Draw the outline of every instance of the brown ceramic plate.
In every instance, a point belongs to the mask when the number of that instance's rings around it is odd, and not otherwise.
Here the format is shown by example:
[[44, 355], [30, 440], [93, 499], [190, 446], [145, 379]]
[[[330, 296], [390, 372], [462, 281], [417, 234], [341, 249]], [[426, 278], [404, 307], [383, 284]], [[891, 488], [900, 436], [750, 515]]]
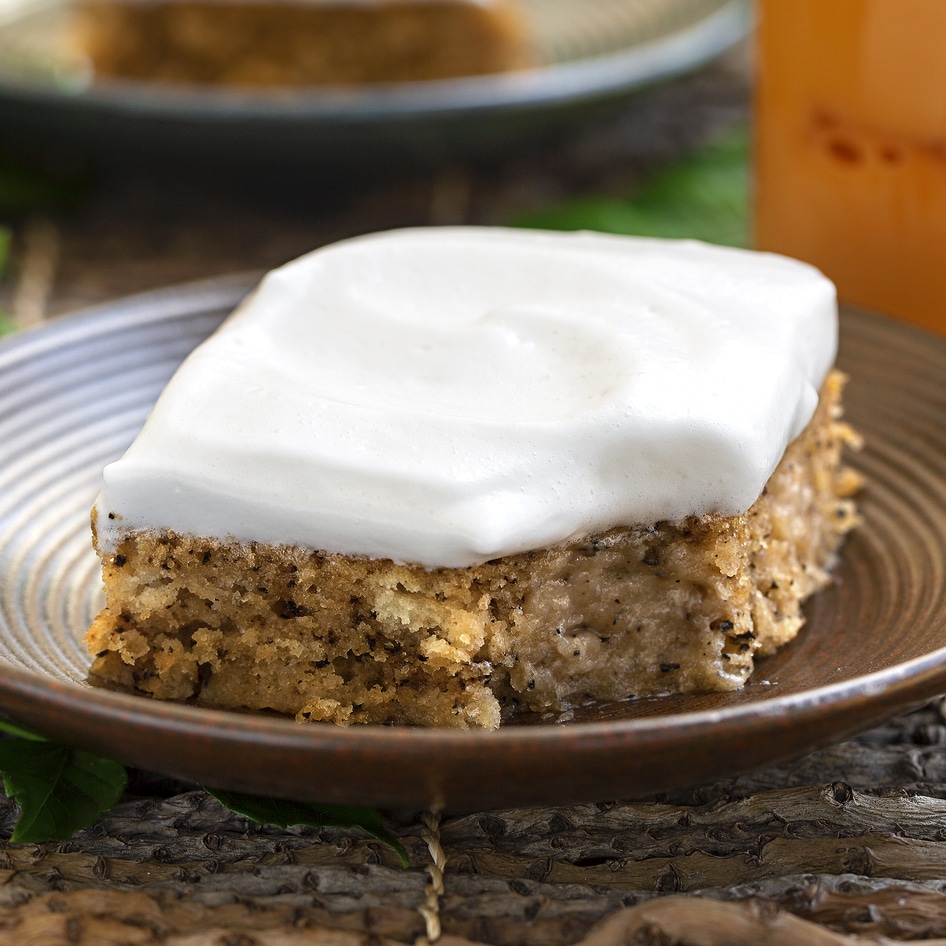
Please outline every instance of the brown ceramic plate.
[[843, 313], [841, 366], [849, 372], [848, 413], [868, 443], [853, 461], [869, 480], [861, 500], [865, 523], [850, 539], [836, 585], [810, 603], [808, 626], [795, 642], [759, 667], [750, 684], [739, 693], [666, 698], [585, 708], [567, 722], [532, 718], [494, 733], [296, 724], [286, 719], [209, 710], [94, 689], [85, 683], [87, 659], [79, 638], [99, 604], [98, 566], [89, 546], [88, 515], [103, 465], [126, 447], [176, 363], [227, 314], [247, 289], [247, 280], [229, 279], [142, 296], [87, 311], [6, 340], [0, 350], [0, 712], [39, 732], [135, 765], [232, 789], [309, 799], [407, 808], [434, 805], [468, 809], [612, 799], [695, 783], [791, 757], [862, 730], [946, 690], [946, 341], [871, 314]]

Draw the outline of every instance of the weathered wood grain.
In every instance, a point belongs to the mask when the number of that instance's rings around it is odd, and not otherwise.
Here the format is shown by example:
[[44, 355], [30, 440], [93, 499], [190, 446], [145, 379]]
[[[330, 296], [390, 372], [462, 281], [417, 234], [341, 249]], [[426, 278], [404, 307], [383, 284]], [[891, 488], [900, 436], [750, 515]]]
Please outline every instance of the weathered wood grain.
[[[628, 942], [746, 943], [839, 944], [867, 937], [946, 939], [946, 781], [946, 727], [937, 708], [929, 708], [803, 760], [668, 796], [629, 802], [443, 816], [438, 837], [446, 858], [439, 918], [446, 935], [442, 942], [543, 946], [600, 946]], [[64, 845], [0, 845], [0, 943], [37, 943], [285, 944], [412, 943], [424, 934], [423, 906], [431, 855], [420, 816], [395, 818], [390, 822], [411, 855], [411, 867], [404, 871], [392, 851], [373, 839], [333, 829], [275, 829], [252, 824], [198, 790], [181, 791], [179, 784], [138, 777], [134, 787], [149, 794], [126, 799], [95, 826]], [[0, 805], [0, 832], [12, 829], [14, 806]]]

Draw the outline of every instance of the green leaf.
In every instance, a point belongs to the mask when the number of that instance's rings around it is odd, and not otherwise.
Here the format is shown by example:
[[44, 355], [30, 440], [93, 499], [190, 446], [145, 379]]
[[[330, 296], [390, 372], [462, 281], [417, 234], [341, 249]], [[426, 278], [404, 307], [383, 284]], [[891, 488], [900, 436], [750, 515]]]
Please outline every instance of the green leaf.
[[49, 174], [41, 170], [17, 163], [0, 154], [0, 212], [8, 214], [18, 214], [65, 209], [75, 204], [83, 189], [82, 182]]
[[[11, 243], [12, 235], [9, 229], [4, 227], [0, 226], [0, 280], [2, 280], [5, 269]], [[14, 329], [14, 324], [6, 312], [0, 309], [0, 337], [10, 332]]]
[[45, 737], [11, 722], [0, 719], [0, 732], [25, 739], [36, 741], [48, 741]]
[[615, 233], [674, 238], [690, 238], [734, 246], [747, 246], [749, 242], [749, 146], [747, 129], [740, 128], [654, 175], [634, 194], [626, 197], [588, 197], [571, 200], [531, 214], [514, 221], [514, 225], [555, 230], [587, 229]]
[[[17, 802], [21, 810], [11, 841], [18, 842], [66, 841], [77, 831], [89, 826], [121, 799], [127, 780], [126, 768], [118, 763], [49, 740], [13, 723], [0, 720], [0, 731], [15, 738], [0, 739], [0, 767], [5, 794]], [[286, 828], [293, 824], [314, 827], [359, 828], [391, 847], [397, 854], [405, 868], [410, 865], [407, 851], [388, 831], [379, 812], [370, 808], [302, 803], [206, 788], [207, 792], [231, 810], [256, 822]]]
[[20, 806], [20, 815], [10, 840], [15, 842], [67, 841], [78, 831], [90, 825], [120, 800], [128, 777], [126, 771], [121, 764], [54, 742], [40, 741], [31, 735], [0, 741], [0, 765], [5, 793]]
[[256, 822], [286, 828], [292, 825], [302, 825], [316, 828], [325, 827], [349, 828], [357, 827], [391, 847], [398, 855], [405, 869], [409, 866], [409, 857], [403, 846], [388, 832], [378, 811], [370, 808], [301, 803], [266, 797], [227, 791], [204, 786], [204, 790], [227, 808]]

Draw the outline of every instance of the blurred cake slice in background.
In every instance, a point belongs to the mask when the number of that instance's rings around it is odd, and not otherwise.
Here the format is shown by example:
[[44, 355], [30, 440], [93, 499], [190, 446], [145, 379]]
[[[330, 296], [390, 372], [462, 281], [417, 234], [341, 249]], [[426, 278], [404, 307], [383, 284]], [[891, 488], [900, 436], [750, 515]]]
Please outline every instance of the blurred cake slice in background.
[[533, 54], [525, 17], [512, 0], [249, 0], [82, 0], [76, 21], [75, 38], [91, 62], [97, 77], [156, 80], [179, 83], [219, 84], [241, 87], [271, 87], [305, 85], [340, 85], [428, 80], [503, 72], [531, 66]]

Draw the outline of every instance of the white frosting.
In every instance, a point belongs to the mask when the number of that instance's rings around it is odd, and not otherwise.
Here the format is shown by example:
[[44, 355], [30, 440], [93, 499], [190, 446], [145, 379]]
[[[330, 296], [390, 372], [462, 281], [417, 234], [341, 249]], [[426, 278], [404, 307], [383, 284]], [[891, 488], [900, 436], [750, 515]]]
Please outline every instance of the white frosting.
[[215, 335], [192, 353], [160, 398], [140, 436], [121, 460], [108, 466], [98, 504], [100, 541], [105, 550], [128, 529], [148, 528], [282, 544], [455, 568], [558, 542], [590, 531], [714, 512], [734, 516], [754, 503], [789, 443], [809, 421], [836, 350], [836, 305], [833, 285], [812, 267], [783, 257], [698, 244], [611, 236], [476, 228], [432, 228], [376, 234], [328, 246], [272, 272]]

